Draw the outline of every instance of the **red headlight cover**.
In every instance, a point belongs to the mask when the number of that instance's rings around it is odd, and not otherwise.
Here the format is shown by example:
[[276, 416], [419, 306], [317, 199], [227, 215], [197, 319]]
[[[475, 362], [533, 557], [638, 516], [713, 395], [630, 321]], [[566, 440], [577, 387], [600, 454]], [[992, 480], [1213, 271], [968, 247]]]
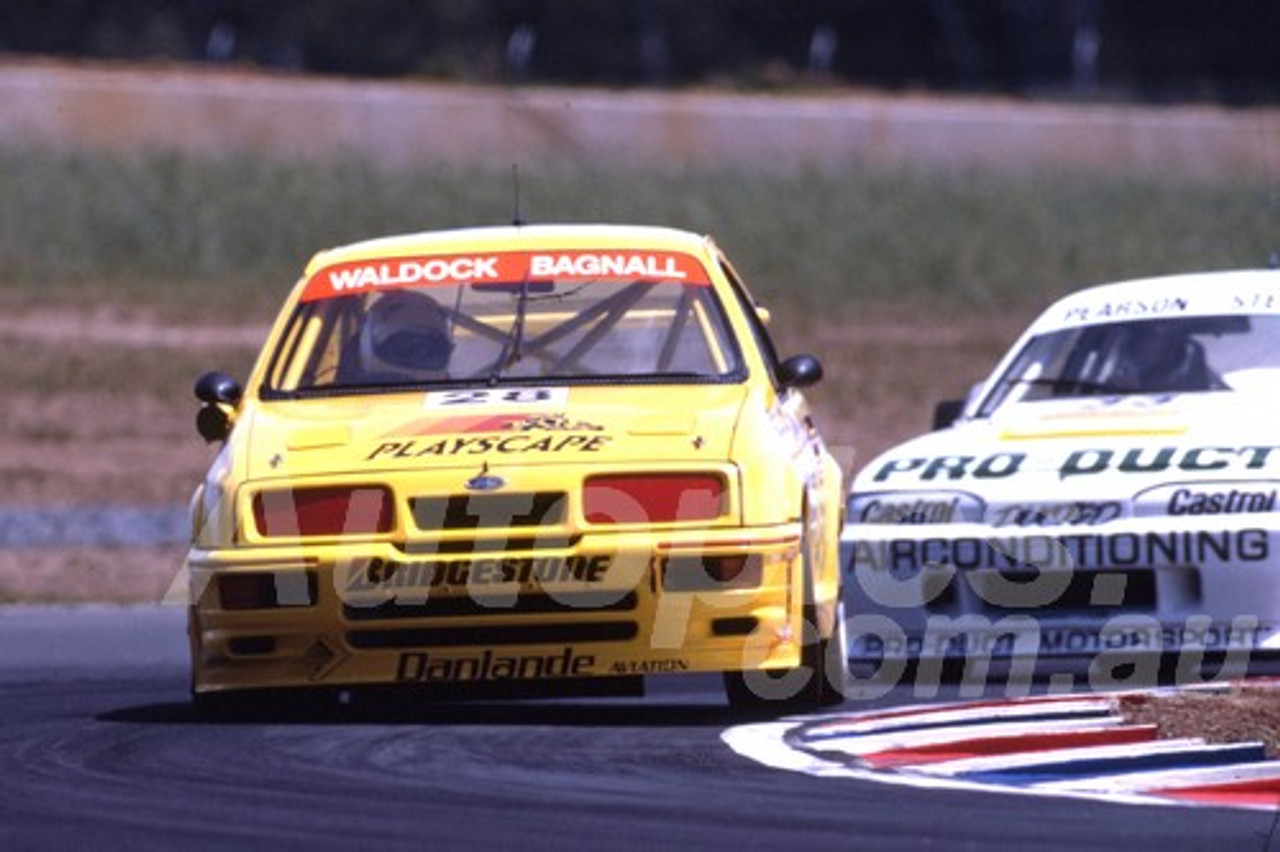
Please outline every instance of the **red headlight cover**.
[[260, 491], [253, 497], [253, 514], [257, 532], [264, 537], [295, 537], [361, 535], [391, 531], [394, 517], [392, 496], [388, 489], [378, 486], [330, 486]]
[[716, 473], [689, 473], [609, 474], [589, 477], [583, 486], [583, 514], [588, 523], [601, 524], [662, 523], [712, 520], [723, 515], [727, 508], [727, 491], [724, 478]]

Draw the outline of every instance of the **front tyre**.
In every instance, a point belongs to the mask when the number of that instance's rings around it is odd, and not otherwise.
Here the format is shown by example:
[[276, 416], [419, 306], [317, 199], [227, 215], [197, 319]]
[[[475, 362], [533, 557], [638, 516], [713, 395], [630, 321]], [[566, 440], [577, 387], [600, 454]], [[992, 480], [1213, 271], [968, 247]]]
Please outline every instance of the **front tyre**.
[[329, 718], [340, 709], [336, 690], [320, 688], [301, 689], [251, 689], [204, 693], [191, 693], [191, 707], [194, 719], [207, 722], [257, 722], [319, 720]]

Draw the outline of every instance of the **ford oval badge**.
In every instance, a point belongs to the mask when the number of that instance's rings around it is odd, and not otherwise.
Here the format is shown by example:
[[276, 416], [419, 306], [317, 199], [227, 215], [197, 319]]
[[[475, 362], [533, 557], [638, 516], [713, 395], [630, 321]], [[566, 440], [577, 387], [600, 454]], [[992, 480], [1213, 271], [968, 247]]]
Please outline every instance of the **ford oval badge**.
[[485, 464], [479, 474], [466, 481], [465, 486], [468, 490], [481, 491], [491, 491], [499, 489], [505, 486], [506, 482], [502, 477], [489, 474], [487, 464]]

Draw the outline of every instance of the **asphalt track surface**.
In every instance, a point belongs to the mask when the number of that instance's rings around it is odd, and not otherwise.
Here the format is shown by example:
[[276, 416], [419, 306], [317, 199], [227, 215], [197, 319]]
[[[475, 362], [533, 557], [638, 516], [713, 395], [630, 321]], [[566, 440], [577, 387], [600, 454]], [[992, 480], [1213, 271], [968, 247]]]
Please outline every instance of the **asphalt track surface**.
[[[719, 737], [735, 721], [724, 708], [716, 678], [655, 679], [645, 699], [491, 703], [348, 711], [319, 718], [212, 723], [195, 719], [187, 703], [183, 612], [174, 607], [0, 607], [0, 844], [6, 850], [47, 849], [628, 849], [807, 850], [821, 849], [1140, 850], [1280, 850], [1275, 813], [1207, 808], [1161, 807], [890, 786], [771, 770], [735, 755]], [[876, 700], [877, 706], [918, 701], [904, 690]], [[874, 705], [849, 701], [850, 711]]]

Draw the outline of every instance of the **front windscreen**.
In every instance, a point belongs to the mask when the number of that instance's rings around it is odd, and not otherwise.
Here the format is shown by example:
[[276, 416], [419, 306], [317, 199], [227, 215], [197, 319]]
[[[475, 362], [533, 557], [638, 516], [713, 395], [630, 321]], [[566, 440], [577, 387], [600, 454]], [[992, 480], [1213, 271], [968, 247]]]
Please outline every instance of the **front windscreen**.
[[509, 254], [459, 259], [426, 257], [368, 261], [322, 270], [314, 275], [288, 322], [270, 361], [263, 392], [288, 395], [357, 393], [409, 386], [484, 382], [639, 383], [730, 381], [743, 376], [741, 357], [713, 287], [697, 261], [690, 256], [625, 253], [582, 255]]
[[1030, 339], [999, 377], [991, 384], [977, 414], [984, 418], [1006, 404], [1078, 397], [1207, 392], [1280, 392], [1280, 315], [1227, 315], [1166, 318], [1083, 326], [1044, 334]]

